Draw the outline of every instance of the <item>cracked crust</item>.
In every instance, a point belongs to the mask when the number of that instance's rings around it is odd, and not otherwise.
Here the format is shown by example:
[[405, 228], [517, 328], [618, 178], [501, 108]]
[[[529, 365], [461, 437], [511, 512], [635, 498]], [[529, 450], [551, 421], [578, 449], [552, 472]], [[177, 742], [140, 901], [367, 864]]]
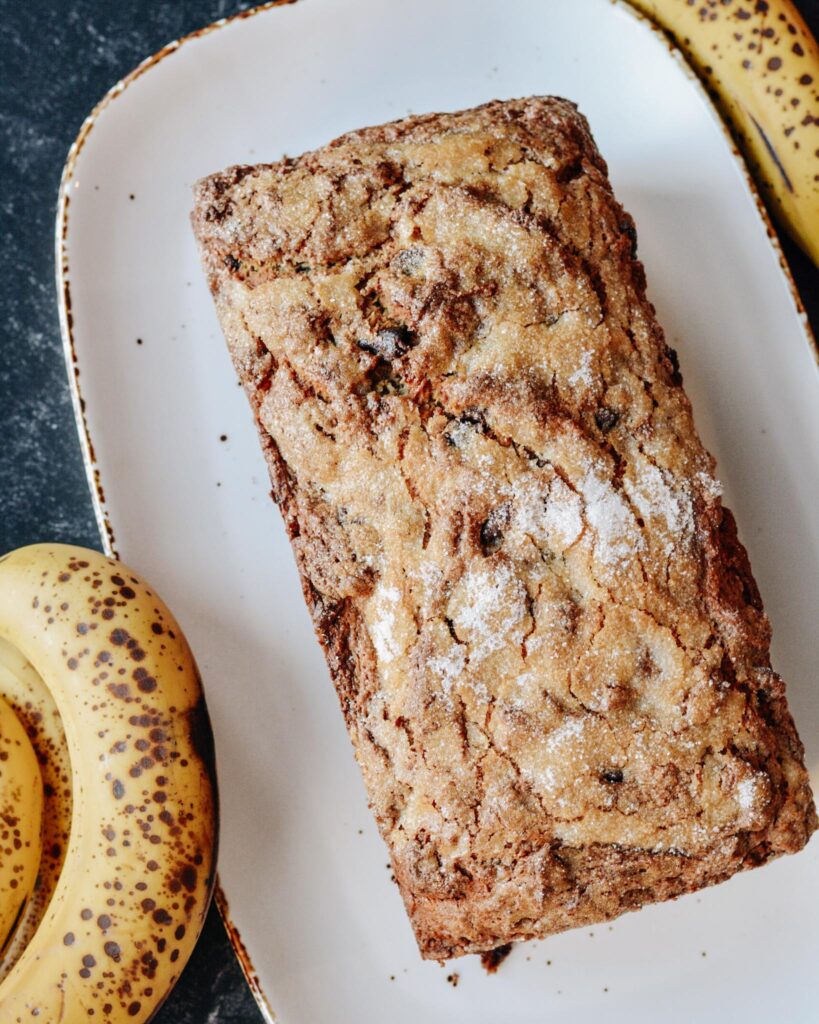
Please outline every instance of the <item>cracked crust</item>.
[[587, 924], [702, 887], [804, 845], [817, 823], [799, 741], [769, 655], [769, 626], [731, 515], [721, 504], [711, 458], [698, 439], [676, 361], [647, 299], [633, 222], [617, 203], [584, 118], [565, 99], [532, 97], [454, 114], [423, 116], [351, 133], [301, 158], [214, 174], [197, 185], [194, 228], [233, 360], [256, 416], [274, 487], [367, 787], [422, 954], [441, 959]]

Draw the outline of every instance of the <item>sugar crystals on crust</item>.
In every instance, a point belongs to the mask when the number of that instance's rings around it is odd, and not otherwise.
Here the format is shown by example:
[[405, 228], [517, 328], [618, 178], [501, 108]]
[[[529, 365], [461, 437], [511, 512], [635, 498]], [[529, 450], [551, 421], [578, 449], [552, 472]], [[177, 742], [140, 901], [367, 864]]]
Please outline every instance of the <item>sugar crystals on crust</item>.
[[230, 351], [255, 413], [273, 485], [382, 835], [423, 955], [441, 959], [591, 923], [710, 884], [804, 845], [817, 824], [801, 746], [769, 656], [769, 625], [731, 514], [722, 505], [712, 459], [698, 440], [677, 362], [647, 301], [633, 222], [617, 203], [585, 120], [565, 99], [534, 97], [356, 131], [300, 158], [218, 173], [197, 185], [194, 227]]

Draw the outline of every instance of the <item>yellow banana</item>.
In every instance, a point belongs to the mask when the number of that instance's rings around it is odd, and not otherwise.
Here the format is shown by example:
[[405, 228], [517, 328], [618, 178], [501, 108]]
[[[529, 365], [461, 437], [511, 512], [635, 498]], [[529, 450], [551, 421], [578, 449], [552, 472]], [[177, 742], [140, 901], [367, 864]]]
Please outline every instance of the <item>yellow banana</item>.
[[43, 786], [36, 755], [25, 729], [8, 703], [0, 697], [0, 958], [3, 957], [27, 904], [37, 876], [40, 859]]
[[734, 3], [680, 0], [629, 0], [670, 35], [701, 78], [729, 124], [764, 195], [782, 223], [809, 256], [819, 266], [819, 151], [816, 137], [819, 120], [819, 47], [791, 0], [738, 0]]
[[216, 794], [211, 733], [195, 661], [175, 619], [156, 594], [133, 571], [95, 552], [59, 545], [37, 545], [0, 557], [0, 636], [19, 651], [50, 689], [62, 721], [70, 757], [73, 804], [68, 845], [60, 877], [38, 929], [0, 986], [0, 1019], [5, 1024], [26, 1024], [33, 1019], [76, 1024], [92, 1019], [99, 1024], [147, 1022], [172, 987], [197, 939], [213, 891], [216, 827]]
[[50, 692], [31, 665], [16, 648], [0, 637], [0, 692], [12, 707], [26, 730], [39, 763], [43, 788], [42, 847], [36, 885], [0, 963], [0, 981], [6, 975], [32, 937], [56, 888], [68, 843], [72, 806], [69, 756], [61, 720]]

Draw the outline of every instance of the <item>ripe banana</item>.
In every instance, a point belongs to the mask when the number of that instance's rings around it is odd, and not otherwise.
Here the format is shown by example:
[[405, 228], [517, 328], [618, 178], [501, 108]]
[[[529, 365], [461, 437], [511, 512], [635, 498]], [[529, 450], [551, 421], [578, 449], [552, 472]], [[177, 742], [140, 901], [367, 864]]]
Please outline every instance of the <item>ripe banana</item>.
[[778, 218], [813, 261], [819, 266], [819, 151], [816, 138], [819, 121], [819, 46], [790, 0], [628, 0], [634, 6], [663, 28], [676, 42], [702, 80], [730, 126], [765, 197]]
[[39, 763], [43, 791], [42, 848], [36, 884], [9, 945], [0, 958], [0, 982], [9, 971], [31, 939], [47, 907], [58, 881], [68, 843], [72, 808], [71, 769], [62, 722], [50, 692], [31, 665], [16, 648], [0, 637], [0, 692], [12, 707], [27, 733]]
[[24, 911], [36, 880], [40, 860], [43, 787], [36, 755], [25, 729], [8, 703], [0, 697], [0, 959], [4, 955]]
[[175, 619], [154, 592], [133, 571], [95, 552], [59, 545], [37, 545], [0, 557], [0, 636], [19, 651], [48, 686], [63, 724], [70, 757], [73, 806], [68, 844], [60, 877], [39, 927], [0, 986], [0, 1019], [5, 1024], [26, 1024], [33, 1019], [74, 1024], [91, 1019], [102, 1024], [147, 1022], [172, 987], [197, 939], [212, 894], [216, 832], [216, 793], [211, 733], [195, 661]]

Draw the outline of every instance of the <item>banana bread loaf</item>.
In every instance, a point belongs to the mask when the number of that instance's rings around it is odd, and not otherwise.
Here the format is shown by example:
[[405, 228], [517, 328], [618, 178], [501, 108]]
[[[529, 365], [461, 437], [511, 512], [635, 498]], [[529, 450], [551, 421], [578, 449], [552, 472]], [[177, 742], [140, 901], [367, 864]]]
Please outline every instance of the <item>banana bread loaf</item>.
[[405, 120], [348, 134], [315, 152], [269, 165], [235, 167], [197, 184], [194, 229], [233, 361], [255, 413], [277, 501], [293, 544], [304, 590], [422, 955], [442, 959], [595, 922], [708, 885], [804, 845], [817, 824], [801, 746], [769, 655], [770, 630], [732, 515], [721, 505], [712, 459], [699, 442], [677, 364], [647, 299], [633, 222], [617, 202], [585, 120], [565, 99], [536, 97]]

